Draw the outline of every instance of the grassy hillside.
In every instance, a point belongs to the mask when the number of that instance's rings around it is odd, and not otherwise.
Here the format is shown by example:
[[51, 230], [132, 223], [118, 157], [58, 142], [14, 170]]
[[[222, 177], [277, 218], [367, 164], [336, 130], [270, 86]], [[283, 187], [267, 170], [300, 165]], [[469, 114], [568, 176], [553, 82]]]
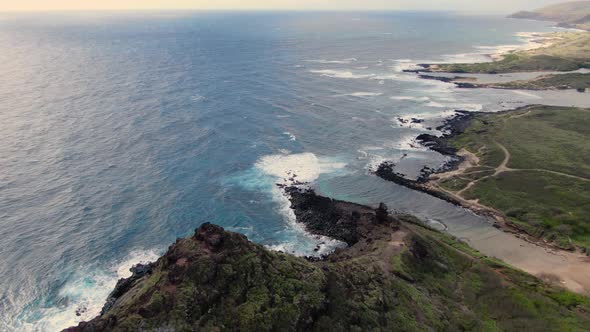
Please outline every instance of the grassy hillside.
[[[88, 323], [83, 323], [67, 331], [429, 331], [584, 331], [590, 323], [590, 299], [545, 284], [537, 279], [478, 253], [453, 238], [415, 224], [415, 219], [405, 216], [378, 218], [370, 208], [334, 201], [329, 207], [331, 216], [337, 216], [337, 221], [328, 227], [360, 227], [355, 231], [360, 237], [348, 248], [338, 250], [324, 260], [310, 260], [272, 251], [250, 242], [242, 235], [226, 232], [222, 228], [208, 224], [201, 226], [192, 237], [179, 240], [153, 265], [151, 273], [134, 282], [116, 300], [110, 310]], [[304, 205], [313, 209], [313, 203]]]
[[529, 80], [514, 81], [505, 83], [484, 84], [476, 85], [474, 86], [506, 89], [520, 89], [537, 90], [560, 89], [575, 89], [580, 92], [584, 92], [588, 89], [590, 89], [590, 73], [566, 73], [568, 74], [545, 75]]
[[533, 235], [555, 241], [563, 247], [570, 248], [576, 245], [590, 250], [590, 127], [590, 109], [544, 107], [539, 106], [508, 113], [479, 115], [465, 132], [451, 139], [451, 144], [458, 148], [465, 148], [480, 157], [480, 166], [462, 174], [446, 180], [442, 184], [446, 189], [458, 193], [466, 199], [478, 199], [480, 203], [502, 211], [515, 225]]
[[556, 22], [565, 27], [571, 27], [583, 29], [587, 29], [587, 26], [590, 22], [590, 1], [576, 1], [572, 2], [563, 3], [552, 5], [532, 11], [522, 11], [509, 16], [513, 18], [534, 19], [534, 20], [551, 21]]
[[566, 33], [556, 33], [552, 36], [557, 40], [552, 46], [532, 50], [515, 52], [505, 55], [502, 60], [484, 63], [464, 64], [450, 64], [432, 65], [428, 68], [435, 71], [458, 73], [497, 73], [520, 72], [543, 71], [572, 71], [583, 68], [590, 68], [590, 33], [583, 32], [579, 33], [571, 32]]

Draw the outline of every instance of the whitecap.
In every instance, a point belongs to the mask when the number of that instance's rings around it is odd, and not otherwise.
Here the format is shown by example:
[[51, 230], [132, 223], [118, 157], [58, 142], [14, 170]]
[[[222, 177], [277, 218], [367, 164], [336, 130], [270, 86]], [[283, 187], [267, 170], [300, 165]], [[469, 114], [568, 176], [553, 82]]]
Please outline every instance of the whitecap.
[[426, 102], [430, 101], [430, 98], [425, 96], [421, 97], [409, 96], [393, 96], [389, 98], [393, 100], [408, 101], [422, 102]]
[[[131, 276], [130, 268], [139, 263], [144, 264], [155, 261], [159, 258], [161, 250], [134, 250], [123, 259], [101, 269], [92, 269], [82, 266], [78, 269], [80, 271], [59, 290], [58, 298], [65, 300], [60, 302], [67, 305], [57, 305], [39, 309], [38, 311], [26, 313], [23, 321], [31, 321], [38, 317], [42, 317], [38, 321], [26, 323], [17, 329], [21, 331], [57, 331], [76, 325], [82, 321], [88, 321], [99, 315], [102, 308], [107, 298], [119, 279]], [[29, 314], [31, 318], [27, 319]]]
[[438, 108], [442, 108], [447, 107], [446, 105], [435, 101], [430, 101], [430, 102], [426, 104], [426, 106], [431, 107]]
[[[338, 248], [343, 248], [347, 246], [347, 244], [343, 242], [324, 236], [312, 236], [317, 244], [315, 252], [316, 255], [324, 255], [328, 254], [332, 252]], [[264, 246], [269, 250], [282, 252], [289, 253], [300, 256], [303, 255], [300, 251], [299, 244], [294, 242], [290, 242], [278, 244]]]
[[449, 110], [460, 110], [472, 112], [478, 112], [484, 109], [482, 104], [472, 103], [443, 103], [439, 101], [432, 101], [428, 103], [427, 102], [426, 106], [436, 108], [445, 108]]
[[313, 182], [323, 173], [329, 173], [346, 168], [346, 163], [335, 161], [325, 158], [318, 158], [314, 153], [300, 153], [302, 154], [282, 155], [268, 155], [261, 158], [256, 162], [255, 166], [266, 174], [284, 182], [288, 185], [292, 184], [296, 181], [307, 183]]
[[297, 139], [295, 135], [287, 131], [283, 133], [284, 135], [288, 136], [291, 141], [296, 141]]
[[355, 79], [370, 78], [376, 75], [372, 74], [356, 74], [350, 71], [344, 70], [333, 70], [325, 69], [323, 70], [311, 70], [310, 72], [312, 73], [319, 74], [322, 76], [333, 78], [351, 79]]
[[356, 58], [346, 58], [348, 59], [336, 60], [328, 60], [324, 59], [314, 60], [307, 60], [307, 62], [323, 64], [350, 64], [350, 63], [358, 61]]
[[409, 119], [413, 118], [428, 119], [436, 119], [438, 118], [443, 119], [456, 115], [456, 111], [454, 110], [447, 110], [439, 112], [419, 113], [410, 113], [398, 116], [400, 117], [398, 118]]
[[343, 94], [339, 95], [335, 95], [335, 97], [342, 97], [346, 96], [362, 98], [374, 97], [383, 95], [383, 93], [375, 92], [353, 92], [355, 93]]
[[395, 72], [404, 72], [404, 70], [415, 70], [422, 69], [422, 67], [418, 66], [418, 63], [409, 59], [399, 59], [394, 61], [396, 64], [391, 67]]
[[[262, 174], [273, 180], [269, 182], [259, 179], [253, 181], [263, 184], [259, 189], [269, 189], [273, 199], [277, 204], [277, 210], [291, 226], [295, 230], [307, 238], [312, 240], [318, 246], [316, 254], [324, 254], [333, 251], [335, 248], [345, 246], [342, 242], [325, 237], [312, 235], [306, 232], [303, 224], [297, 222], [295, 214], [291, 207], [291, 203], [287, 194], [281, 189], [275, 185], [277, 182], [286, 185], [296, 185], [300, 183], [310, 183], [319, 178], [321, 174], [331, 174], [336, 175], [345, 169], [347, 164], [330, 158], [318, 158], [314, 153], [300, 153], [302, 154], [280, 155], [268, 155], [261, 158], [256, 162], [255, 167]], [[275, 250], [301, 255], [310, 254], [309, 252], [302, 251], [298, 241], [291, 241], [268, 247]], [[267, 188], [265, 183], [271, 184]]]
[[192, 101], [197, 102], [205, 101], [206, 99], [206, 97], [197, 94], [197, 95], [192, 96], [191, 99]]
[[286, 155], [290, 154], [291, 152], [290, 150], [286, 149], [279, 149], [279, 151], [278, 149], [279, 153]]

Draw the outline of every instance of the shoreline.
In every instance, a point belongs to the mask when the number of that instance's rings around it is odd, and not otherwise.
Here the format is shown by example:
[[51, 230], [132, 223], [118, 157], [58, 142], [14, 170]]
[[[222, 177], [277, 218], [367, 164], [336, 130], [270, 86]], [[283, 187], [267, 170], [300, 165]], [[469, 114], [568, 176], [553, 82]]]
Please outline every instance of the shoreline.
[[[532, 91], [558, 91], [575, 90], [580, 93], [586, 93], [590, 89], [590, 85], [586, 84], [577, 86], [569, 82], [564, 82], [541, 84], [545, 81], [550, 81], [554, 79], [572, 77], [583, 77], [586, 82], [590, 82], [590, 72], [578, 70], [572, 72], [554, 73], [546, 74], [548, 73], [538, 72], [540, 75], [530, 79], [517, 79], [505, 82], [487, 83], [480, 83], [477, 77], [457, 76], [438, 76], [419, 73], [418, 76], [420, 79], [433, 80], [453, 84], [460, 89], [486, 89], [509, 90], [513, 91], [517, 90]], [[535, 83], [542, 83], [536, 86]]]
[[[506, 55], [511, 53], [532, 51], [552, 46], [560, 40], [561, 38], [550, 36], [553, 35], [558, 35], [565, 32], [523, 32], [515, 34], [516, 37], [526, 38], [525, 35], [529, 35], [527, 42], [521, 45], [499, 45], [494, 47], [490, 46], [489, 48], [495, 48], [496, 52], [484, 53], [480, 53], [481, 56], [489, 58], [491, 62], [500, 61], [504, 59]], [[421, 63], [415, 64], [419, 69], [404, 69], [402, 72], [419, 74], [424, 73], [449, 73], [438, 69], [442, 65], [451, 64], [447, 62], [432, 62], [430, 63]], [[465, 62], [468, 63], [478, 63], [476, 62]]]
[[[555, 323], [552, 319], [575, 319], [578, 311], [587, 308], [584, 301], [572, 303], [562, 300], [563, 296], [577, 297], [551, 276], [536, 276], [530, 275], [470, 247], [452, 235], [432, 229], [414, 217], [402, 214], [390, 213], [384, 203], [376, 207], [337, 200], [318, 195], [312, 190], [286, 186], [297, 219], [311, 234], [331, 236], [346, 242], [347, 246], [320, 258], [300, 257], [266, 248], [251, 241], [244, 235], [226, 231], [221, 227], [208, 223], [200, 225], [191, 236], [176, 240], [158, 260], [150, 264], [133, 266], [131, 277], [119, 280], [98, 316], [62, 330], [68, 332], [120, 330], [138, 326], [159, 329], [163, 327], [191, 330], [197, 327], [216, 327], [245, 330], [276, 330], [252, 325], [264, 317], [273, 323], [264, 326], [285, 326], [294, 331], [315, 330], [324, 326], [327, 318], [347, 326], [361, 322], [369, 328], [379, 327], [386, 330], [397, 327], [409, 318], [423, 325], [420, 329], [434, 326], [442, 320], [441, 330], [463, 329], [463, 317], [467, 309], [472, 316], [484, 317], [488, 310], [493, 310], [493, 319], [511, 325], [513, 308], [525, 310], [521, 317], [527, 321], [561, 327], [564, 321]], [[549, 315], [526, 310], [530, 305], [521, 303], [523, 298], [535, 297], [535, 303], [554, 308]], [[390, 317], [385, 320], [360, 320], [368, 313], [375, 317]], [[425, 310], [433, 307], [441, 316], [424, 316]], [[589, 319], [580, 314], [580, 327]], [[359, 313], [358, 304], [368, 307]], [[482, 308], [475, 304], [480, 302], [489, 305]], [[264, 315], [270, 311], [282, 314]], [[506, 306], [498, 305], [499, 298]], [[453, 292], [439, 291], [453, 288]]]
[[495, 74], [545, 72], [555, 71], [560, 72], [569, 72], [588, 67], [588, 59], [584, 52], [587, 52], [583, 45], [587, 45], [589, 37], [589, 32], [552, 32], [546, 32], [524, 33], [528, 36], [528, 43], [520, 45], [500, 45], [494, 48], [490, 46], [490, 53], [476, 53], [488, 60], [452, 61], [434, 61], [417, 63], [412, 67], [403, 70], [403, 72], [419, 74], [428, 73], [482, 74]]
[[[571, 253], [583, 253], [577, 245], [574, 250], [569, 250], [553, 243], [529, 234], [526, 230], [511, 222], [504, 213], [491, 207], [481, 204], [476, 200], [469, 200], [456, 193], [441, 187], [440, 182], [452, 176], [461, 175], [470, 168], [479, 166], [479, 158], [473, 153], [465, 149], [458, 150], [448, 146], [448, 140], [462, 133], [474, 117], [480, 114], [490, 114], [490, 112], [464, 112], [458, 111], [456, 116], [448, 119], [436, 129], [449, 132], [440, 136], [425, 134], [418, 136], [416, 140], [424, 147], [450, 157], [450, 160], [437, 169], [426, 168], [421, 171], [421, 176], [414, 180], [406, 178], [405, 175], [394, 171], [394, 164], [386, 161], [380, 164], [374, 174], [383, 179], [413, 190], [419, 191], [432, 196], [446, 201], [454, 205], [465, 208], [479, 215], [490, 217], [495, 220], [494, 227], [508, 233], [513, 234], [526, 241], [544, 248]], [[505, 111], [493, 112], [493, 114], [507, 114], [522, 111], [544, 105], [529, 105]]]
[[[478, 156], [466, 150], [453, 150], [445, 144], [451, 138], [460, 132], [460, 127], [471, 120], [460, 113], [458, 116], [447, 120], [445, 126], [451, 126], [448, 133], [442, 137], [431, 136], [433, 140], [420, 142], [425, 146], [434, 151], [444, 152], [455, 159], [436, 170], [424, 169], [421, 176], [414, 180], [408, 179], [402, 174], [395, 172], [391, 163], [386, 162], [382, 163], [374, 174], [383, 179], [413, 190], [419, 191], [473, 212], [478, 215], [490, 218], [494, 223], [489, 227], [489, 231], [474, 231], [467, 229], [446, 230], [445, 232], [465, 240], [471, 246], [487, 255], [493, 256], [511, 265], [540, 278], [551, 278], [556, 277], [561, 285], [579, 293], [586, 294], [590, 289], [590, 279], [585, 277], [590, 274], [590, 256], [582, 251], [577, 246], [572, 250], [568, 250], [542, 238], [535, 237], [508, 220], [504, 213], [493, 208], [482, 204], [475, 200], [468, 200], [438, 185], [438, 181], [452, 175], [460, 174], [478, 163]], [[539, 105], [530, 105], [516, 109], [494, 113], [509, 113], [522, 111]], [[485, 114], [490, 112], [480, 112], [472, 115]], [[497, 245], [502, 242], [502, 246]]]

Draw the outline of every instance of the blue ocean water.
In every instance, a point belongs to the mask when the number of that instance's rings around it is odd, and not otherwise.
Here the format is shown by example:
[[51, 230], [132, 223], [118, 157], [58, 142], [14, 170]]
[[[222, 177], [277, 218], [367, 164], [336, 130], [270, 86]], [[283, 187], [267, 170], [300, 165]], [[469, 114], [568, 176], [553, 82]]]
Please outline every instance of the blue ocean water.
[[[339, 243], [310, 236], [294, 222], [286, 200], [274, 184], [294, 175], [311, 183], [323, 194], [370, 204], [386, 201], [393, 208], [443, 223], [451, 220], [468, 225], [482, 221], [472, 214], [432, 198], [379, 180], [368, 171], [382, 160], [395, 160], [401, 170], [414, 175], [423, 165], [439, 165], [445, 158], [417, 146], [411, 141], [418, 133], [427, 132], [455, 109], [495, 110], [540, 100], [543, 96], [503, 91], [476, 92], [458, 91], [446, 83], [419, 80], [401, 70], [421, 61], [458, 61], [483, 60], [490, 46], [527, 43], [519, 32], [553, 30], [545, 23], [505, 19], [501, 17], [422, 12], [370, 13], [347, 13], [124, 12], [112, 13], [0, 14], [0, 322], [1, 331], [55, 331], [96, 315], [118, 278], [125, 275], [132, 264], [157, 258], [176, 238], [188, 235], [203, 222], [213, 222], [273, 248], [303, 254], [313, 254], [318, 243], [325, 252]], [[425, 119], [424, 124], [401, 124], [397, 117]]]

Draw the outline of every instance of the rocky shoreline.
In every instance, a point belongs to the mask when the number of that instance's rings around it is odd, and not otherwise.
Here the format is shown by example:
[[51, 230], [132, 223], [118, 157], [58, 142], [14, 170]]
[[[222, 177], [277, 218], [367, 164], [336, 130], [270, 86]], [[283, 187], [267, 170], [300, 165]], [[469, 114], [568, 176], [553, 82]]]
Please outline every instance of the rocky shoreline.
[[[375, 172], [376, 175], [384, 179], [407, 187], [414, 190], [425, 191], [423, 184], [427, 183], [429, 177], [433, 174], [447, 172], [456, 169], [465, 159], [461, 156], [457, 155], [458, 150], [448, 144], [450, 139], [464, 132], [474, 118], [483, 112], [472, 112], [457, 110], [455, 115], [445, 120], [443, 124], [435, 129], [443, 132], [443, 136], [437, 136], [429, 134], [422, 134], [416, 137], [416, 141], [422, 145], [445, 156], [449, 157], [449, 160], [438, 168], [434, 169], [427, 167], [423, 168], [420, 172], [420, 176], [415, 180], [408, 179], [403, 174], [395, 172], [395, 164], [387, 161], [380, 164]], [[438, 197], [446, 200], [451, 198], [445, 197]]]
[[[428, 134], [421, 134], [416, 139], [420, 144], [449, 158], [449, 160], [439, 167], [435, 169], [428, 167], [423, 168], [420, 172], [420, 176], [416, 179], [409, 179], [403, 174], [395, 171], [395, 164], [387, 161], [380, 164], [374, 174], [384, 180], [392, 182], [410, 189], [422, 192], [443, 200], [455, 205], [470, 209], [474, 212], [481, 215], [493, 217], [498, 221], [504, 220], [504, 216], [499, 212], [487, 207], [481, 206], [475, 207], [471, 205], [465, 204], [464, 200], [452, 194], [429, 185], [432, 176], [457, 170], [460, 165], [465, 161], [464, 157], [458, 154], [458, 149], [448, 144], [451, 139], [463, 133], [470, 125], [473, 120], [480, 114], [488, 114], [485, 112], [470, 112], [457, 110], [455, 116], [445, 120], [443, 124], [436, 129], [445, 133], [441, 136], [436, 136]], [[535, 105], [530, 105], [511, 110], [499, 112], [496, 114], [521, 111], [522, 110]], [[495, 224], [499, 229], [501, 225]]]
[[[120, 280], [100, 315], [92, 320], [64, 330], [70, 332], [127, 331], [282, 331], [371, 330], [482, 330], [490, 320], [505, 330], [520, 330], [526, 327], [569, 326], [575, 329], [586, 324], [590, 319], [577, 311], [585, 309], [584, 302], [564, 305], [559, 296], [570, 294], [476, 252], [451, 236], [426, 228], [417, 218], [389, 213], [383, 204], [376, 208], [335, 200], [317, 195], [311, 190], [288, 186], [287, 191], [297, 218], [312, 234], [332, 236], [349, 244], [321, 258], [307, 259], [273, 251], [251, 242], [243, 235], [226, 231], [221, 227], [206, 223], [197, 228], [192, 236], [177, 240], [154, 264], [134, 266], [132, 277]], [[535, 306], [521, 301], [532, 297], [541, 305]], [[534, 308], [548, 308], [546, 312]]]
[[519, 80], [502, 83], [477, 83], [477, 79], [467, 77], [457, 76], [450, 77], [446, 76], [440, 76], [428, 75], [421, 73], [417, 76], [422, 79], [438, 81], [453, 84], [458, 88], [465, 89], [482, 89], [486, 88], [490, 89], [509, 90], [543, 91], [552, 90], [556, 91], [563, 90], [575, 90], [581, 93], [587, 92], [590, 87], [590, 74], [574, 73], [568, 73], [547, 75], [543, 75], [533, 79], [525, 80]]
[[[445, 156], [449, 156], [450, 160], [436, 169], [425, 167], [418, 178], [410, 179], [403, 174], [395, 171], [395, 164], [387, 161], [380, 164], [374, 174], [383, 179], [413, 190], [419, 191], [450, 203], [454, 205], [468, 209], [481, 216], [491, 217], [495, 222], [493, 226], [506, 232], [513, 234], [526, 241], [551, 250], [571, 252], [580, 249], [573, 247], [565, 247], [553, 242], [549, 242], [532, 234], [526, 229], [513, 222], [502, 212], [489, 206], [483, 205], [477, 200], [468, 200], [454, 192], [441, 187], [437, 182], [447, 174], [464, 171], [470, 167], [474, 167], [472, 159], [466, 166], [462, 164], [467, 161], [464, 156], [465, 151], [459, 151], [449, 144], [450, 140], [465, 131], [477, 116], [489, 114], [505, 114], [518, 113], [544, 105], [528, 105], [510, 110], [491, 113], [485, 112], [458, 112], [457, 116], [448, 119], [439, 129], [446, 133], [441, 136], [435, 136], [427, 134], [420, 135], [417, 139], [422, 145]], [[485, 126], [487, 121], [479, 119]], [[473, 155], [467, 151], [467, 156]]]

